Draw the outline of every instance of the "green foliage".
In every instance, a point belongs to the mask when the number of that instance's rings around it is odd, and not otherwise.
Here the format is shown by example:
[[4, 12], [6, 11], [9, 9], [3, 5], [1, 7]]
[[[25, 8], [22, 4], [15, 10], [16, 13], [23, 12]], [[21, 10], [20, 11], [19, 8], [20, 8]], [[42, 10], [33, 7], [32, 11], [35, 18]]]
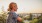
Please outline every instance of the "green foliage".
[[42, 23], [42, 16], [40, 16], [39, 19], [38, 23]]
[[6, 23], [6, 19], [7, 15], [6, 13], [3, 13], [1, 17], [0, 15], [0, 23]]
[[32, 23], [37, 23], [38, 21], [38, 19], [34, 19], [33, 18]]
[[5, 19], [2, 17], [0, 17], [0, 23], [6, 23], [6, 19]]
[[42, 16], [40, 16], [40, 18], [39, 16], [37, 20], [37, 18], [33, 19], [31, 23], [42, 23]]

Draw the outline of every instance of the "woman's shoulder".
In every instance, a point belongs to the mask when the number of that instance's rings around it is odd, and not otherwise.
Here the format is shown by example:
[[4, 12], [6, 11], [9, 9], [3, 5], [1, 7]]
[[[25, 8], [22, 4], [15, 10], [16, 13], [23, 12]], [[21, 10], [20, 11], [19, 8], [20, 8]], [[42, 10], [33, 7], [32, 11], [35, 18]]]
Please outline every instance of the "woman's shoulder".
[[17, 14], [14, 12], [10, 12], [12, 11], [8, 12], [8, 14]]

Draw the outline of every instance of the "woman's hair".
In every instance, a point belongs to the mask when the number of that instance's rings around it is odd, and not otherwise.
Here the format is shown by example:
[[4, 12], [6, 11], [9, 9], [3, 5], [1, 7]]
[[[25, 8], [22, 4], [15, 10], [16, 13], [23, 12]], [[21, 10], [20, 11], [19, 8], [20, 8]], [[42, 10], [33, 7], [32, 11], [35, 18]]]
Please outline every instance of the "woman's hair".
[[17, 4], [13, 2], [12, 1], [9, 5], [8, 11], [11, 11], [12, 9], [12, 4], [16, 4], [17, 7]]

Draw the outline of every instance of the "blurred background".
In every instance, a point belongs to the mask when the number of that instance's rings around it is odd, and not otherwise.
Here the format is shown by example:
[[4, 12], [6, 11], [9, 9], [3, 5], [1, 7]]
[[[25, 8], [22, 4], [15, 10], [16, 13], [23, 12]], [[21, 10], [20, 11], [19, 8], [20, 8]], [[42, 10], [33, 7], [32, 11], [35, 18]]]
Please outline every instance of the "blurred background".
[[0, 0], [0, 23], [6, 23], [6, 22], [8, 15], [7, 13], [9, 12], [7, 10], [10, 3], [13, 2], [17, 3], [18, 9], [18, 11], [16, 12], [23, 20], [23, 21], [19, 23], [42, 23], [42, 0]]

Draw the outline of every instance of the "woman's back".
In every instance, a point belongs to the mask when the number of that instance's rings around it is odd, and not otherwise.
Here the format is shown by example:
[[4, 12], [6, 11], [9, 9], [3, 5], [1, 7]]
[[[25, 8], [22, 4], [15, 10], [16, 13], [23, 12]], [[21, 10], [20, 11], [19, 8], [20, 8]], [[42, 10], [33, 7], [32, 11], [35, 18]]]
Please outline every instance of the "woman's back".
[[16, 23], [17, 21], [16, 17], [17, 18], [18, 17], [16, 13], [11, 11], [12, 12], [7, 13], [9, 14], [7, 21], [7, 23]]

